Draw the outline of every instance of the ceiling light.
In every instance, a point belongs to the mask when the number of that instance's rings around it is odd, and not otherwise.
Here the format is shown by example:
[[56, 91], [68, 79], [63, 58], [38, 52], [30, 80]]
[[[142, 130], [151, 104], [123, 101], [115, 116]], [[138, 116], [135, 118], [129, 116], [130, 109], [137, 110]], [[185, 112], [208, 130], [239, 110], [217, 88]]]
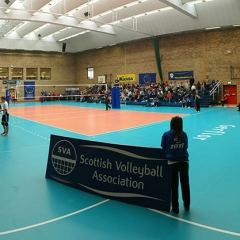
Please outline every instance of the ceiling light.
[[99, 15], [102, 16], [106, 15], [113, 12], [111, 11], [113, 10], [109, 10], [109, 11], [104, 12]]
[[60, 2], [62, 1], [60, 0], [53, 0], [51, 1], [47, 4], [51, 6], [51, 7], [59, 3]]
[[87, 3], [90, 5], [100, 0], [92, 0]]
[[129, 18], [125, 18], [121, 20], [122, 22], [125, 21], [130, 20], [134, 17], [127, 17]]
[[210, 28], [206, 28], [206, 30], [217, 29], [222, 28], [220, 27], [208, 27]]
[[57, 41], [64, 41], [64, 40], [72, 38], [77, 36], [80, 35], [90, 32], [90, 30], [87, 30], [82, 32], [66, 37], [67, 38], [63, 38]]
[[113, 9], [113, 11], [117, 11], [123, 9], [124, 7], [125, 6], [120, 6], [120, 7]]
[[11, 10], [10, 8], [5, 11], [6, 14], [10, 12], [11, 12], [12, 8]]
[[187, 2], [186, 5], [191, 5], [195, 4], [202, 3], [202, 0], [197, 0], [195, 1]]
[[148, 15], [156, 13], [160, 12], [158, 11], [160, 10], [156, 10], [152, 11], [145, 13]]
[[126, 7], [130, 7], [139, 3], [140, 2], [136, 1], [125, 5]]
[[120, 20], [112, 22], [112, 24], [115, 24], [120, 23]]
[[142, 16], [145, 16], [147, 14], [143, 13], [141, 14], [139, 14], [132, 17], [137, 18]]
[[161, 11], [171, 10], [173, 8], [171, 7], [167, 7], [159, 9]]

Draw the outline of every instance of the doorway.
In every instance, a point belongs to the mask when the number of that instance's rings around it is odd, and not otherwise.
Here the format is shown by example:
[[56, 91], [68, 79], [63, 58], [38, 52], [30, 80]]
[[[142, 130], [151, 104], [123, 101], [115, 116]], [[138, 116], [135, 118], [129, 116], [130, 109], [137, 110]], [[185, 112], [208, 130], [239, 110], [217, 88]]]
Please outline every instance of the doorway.
[[235, 85], [223, 85], [223, 94], [226, 94], [228, 97], [228, 104], [237, 104], [237, 86]]

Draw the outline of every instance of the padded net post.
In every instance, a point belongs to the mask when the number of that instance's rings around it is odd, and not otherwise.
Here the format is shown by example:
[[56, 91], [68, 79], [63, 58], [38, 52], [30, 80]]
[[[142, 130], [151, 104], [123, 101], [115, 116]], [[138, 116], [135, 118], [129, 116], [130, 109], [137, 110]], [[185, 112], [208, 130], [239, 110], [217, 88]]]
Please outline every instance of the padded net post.
[[118, 88], [112, 88], [111, 92], [112, 98], [112, 108], [120, 108], [120, 89]]

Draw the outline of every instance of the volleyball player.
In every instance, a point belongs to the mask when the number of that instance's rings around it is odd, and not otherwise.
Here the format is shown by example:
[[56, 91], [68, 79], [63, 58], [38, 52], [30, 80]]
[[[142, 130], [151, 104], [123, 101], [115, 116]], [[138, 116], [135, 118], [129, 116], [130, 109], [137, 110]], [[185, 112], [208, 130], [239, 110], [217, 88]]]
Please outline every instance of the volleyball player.
[[8, 102], [7, 102], [5, 97], [3, 96], [2, 95], [1, 100], [3, 103], [3, 108], [0, 109], [1, 112], [3, 112], [2, 119], [2, 123], [4, 131], [1, 135], [3, 136], [7, 136], [8, 135], [8, 131], [9, 127], [8, 125], [9, 115]]
[[111, 106], [109, 106], [110, 102], [110, 97], [108, 91], [105, 91], [105, 102], [106, 110], [111, 109]]

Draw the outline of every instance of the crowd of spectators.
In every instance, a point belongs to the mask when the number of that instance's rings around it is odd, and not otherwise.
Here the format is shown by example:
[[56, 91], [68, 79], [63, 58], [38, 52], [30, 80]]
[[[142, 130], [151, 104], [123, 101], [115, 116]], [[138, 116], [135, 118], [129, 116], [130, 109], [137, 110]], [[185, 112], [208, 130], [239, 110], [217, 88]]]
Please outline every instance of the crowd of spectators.
[[[120, 88], [120, 95], [121, 101], [138, 102], [146, 102], [150, 103], [150, 106], [157, 106], [158, 102], [181, 103], [185, 107], [190, 107], [191, 103], [195, 101], [195, 95], [197, 90], [199, 94], [202, 97], [209, 94], [209, 92], [214, 86], [217, 82], [209, 80], [207, 75], [207, 80], [202, 82], [192, 83], [189, 80], [185, 81], [169, 81], [158, 83], [148, 82], [141, 85], [137, 83], [119, 83], [118, 87]], [[106, 88], [106, 84], [101, 85], [96, 85], [87, 87], [84, 91], [76, 93], [68, 93], [65, 95], [58, 95], [56, 98], [56, 94], [48, 95], [50, 94], [42, 91], [42, 96], [48, 99], [52, 98], [58, 100], [62, 100], [64, 97], [68, 99], [71, 95], [76, 97], [70, 99], [72, 99], [81, 102], [89, 102], [98, 103], [104, 100], [104, 94], [106, 94], [106, 90], [110, 95], [111, 91], [111, 88], [116, 86], [107, 83], [107, 90]]]
[[190, 81], [172, 81], [163, 83], [146, 83], [142, 85], [136, 84], [125, 84], [121, 85], [122, 90], [121, 93], [121, 98], [127, 101], [142, 102], [146, 101], [147, 102], [155, 102], [154, 106], [158, 105], [155, 103], [160, 102], [181, 103], [185, 106], [189, 106], [189, 103], [194, 101], [196, 92], [197, 90], [201, 97], [209, 94], [209, 92], [214, 86], [217, 83], [213, 80], [210, 85], [206, 85], [206, 83], [204, 80], [202, 83], [198, 82], [190, 87]]

